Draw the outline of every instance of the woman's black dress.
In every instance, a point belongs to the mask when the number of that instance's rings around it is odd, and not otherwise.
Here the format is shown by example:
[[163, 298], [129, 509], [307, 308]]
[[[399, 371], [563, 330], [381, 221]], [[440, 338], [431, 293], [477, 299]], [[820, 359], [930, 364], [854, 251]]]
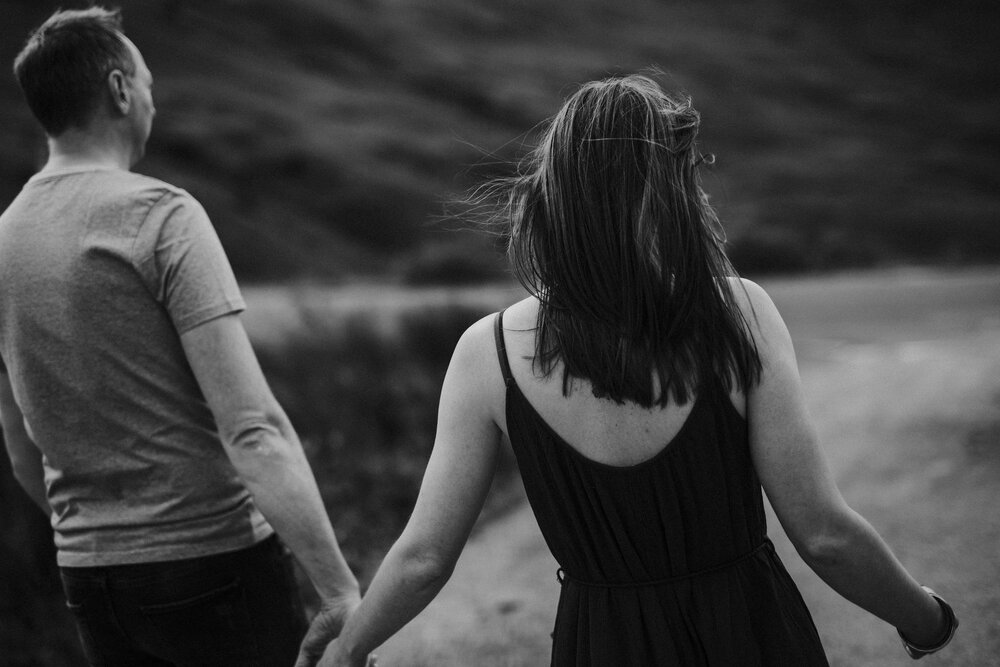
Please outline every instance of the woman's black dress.
[[496, 343], [506, 385], [506, 419], [510, 438], [529, 501], [548, 546], [559, 565], [562, 587], [553, 635], [552, 666], [824, 666], [828, 664], [810, 613], [767, 537], [761, 487], [750, 457], [746, 422], [733, 407], [725, 389], [715, 382], [700, 392], [685, 424], [671, 442], [653, 457], [633, 466], [613, 466], [590, 460], [560, 438], [527, 401], [513, 379], [504, 348], [501, 312], [496, 319]]

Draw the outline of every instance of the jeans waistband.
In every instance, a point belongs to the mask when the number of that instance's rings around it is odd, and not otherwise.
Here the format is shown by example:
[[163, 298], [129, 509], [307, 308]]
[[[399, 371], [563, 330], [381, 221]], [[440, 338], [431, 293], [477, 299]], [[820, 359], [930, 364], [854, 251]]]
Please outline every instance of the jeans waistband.
[[60, 566], [60, 573], [63, 578], [82, 580], [103, 580], [110, 576], [120, 582], [139, 581], [151, 576], [159, 578], [174, 573], [185, 575], [188, 571], [209, 567], [224, 567], [228, 564], [252, 562], [268, 558], [280, 553], [284, 548], [276, 533], [271, 535], [253, 545], [235, 550], [173, 560], [97, 566]]

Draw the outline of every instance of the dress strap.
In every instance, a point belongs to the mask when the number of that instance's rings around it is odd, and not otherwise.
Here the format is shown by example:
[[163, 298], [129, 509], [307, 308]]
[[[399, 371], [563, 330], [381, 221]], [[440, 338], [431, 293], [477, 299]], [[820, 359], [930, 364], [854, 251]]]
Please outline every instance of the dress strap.
[[514, 386], [515, 382], [511, 372], [506, 350], [502, 322], [503, 315], [505, 311], [501, 309], [496, 316], [494, 326], [494, 332], [496, 348], [501, 369], [506, 386]]

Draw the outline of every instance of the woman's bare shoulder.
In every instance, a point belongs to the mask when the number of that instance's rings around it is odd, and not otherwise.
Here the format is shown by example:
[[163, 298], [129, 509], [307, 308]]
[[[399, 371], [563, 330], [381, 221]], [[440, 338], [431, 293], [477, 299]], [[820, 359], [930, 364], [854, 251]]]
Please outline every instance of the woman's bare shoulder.
[[[468, 414], [477, 413], [488, 415], [498, 425], [503, 423], [503, 413], [505, 402], [505, 386], [495, 338], [496, 313], [492, 313], [479, 319], [466, 329], [456, 345], [445, 381], [445, 387], [452, 389], [444, 394], [460, 402], [454, 406]], [[517, 352], [510, 347], [521, 345], [517, 335], [511, 335], [511, 327], [519, 327], [530, 314], [531, 308], [530, 299], [526, 299], [505, 309], [503, 321], [505, 340], [509, 351], [508, 358]]]
[[771, 298], [764, 288], [749, 279], [736, 277], [729, 277], [729, 282], [736, 304], [740, 309], [755, 338], [768, 340], [775, 336], [784, 337], [788, 335], [783, 319]]
[[753, 307], [767, 303], [771, 303], [771, 299], [765, 290], [758, 284], [750, 279], [734, 276], [725, 278], [729, 284], [730, 289], [738, 304], [742, 307], [748, 306]]
[[[456, 346], [453, 363], [471, 370], [483, 371], [497, 363], [495, 332], [496, 312], [483, 317], [471, 325], [463, 334]], [[503, 324], [505, 339], [509, 347], [516, 333], [523, 330], [533, 330], [537, 313], [537, 300], [532, 297], [528, 297], [504, 309]]]
[[539, 305], [538, 299], [533, 296], [529, 296], [511, 305], [505, 310], [504, 317], [504, 330], [518, 331], [531, 330], [533, 331], [536, 325]]

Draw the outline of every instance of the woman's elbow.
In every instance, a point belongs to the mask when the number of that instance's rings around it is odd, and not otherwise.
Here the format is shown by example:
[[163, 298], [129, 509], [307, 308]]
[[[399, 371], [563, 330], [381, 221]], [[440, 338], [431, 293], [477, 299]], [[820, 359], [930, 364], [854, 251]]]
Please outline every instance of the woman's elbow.
[[850, 541], [845, 535], [835, 534], [824, 534], [811, 537], [796, 546], [798, 552], [806, 563], [815, 568], [834, 568], [846, 561], [846, 556], [850, 549]]
[[797, 550], [804, 560], [813, 568], [834, 568], [847, 561], [854, 546], [857, 533], [854, 522], [855, 513], [847, 507], [835, 516], [814, 523], [812, 529], [799, 538], [792, 540]]

